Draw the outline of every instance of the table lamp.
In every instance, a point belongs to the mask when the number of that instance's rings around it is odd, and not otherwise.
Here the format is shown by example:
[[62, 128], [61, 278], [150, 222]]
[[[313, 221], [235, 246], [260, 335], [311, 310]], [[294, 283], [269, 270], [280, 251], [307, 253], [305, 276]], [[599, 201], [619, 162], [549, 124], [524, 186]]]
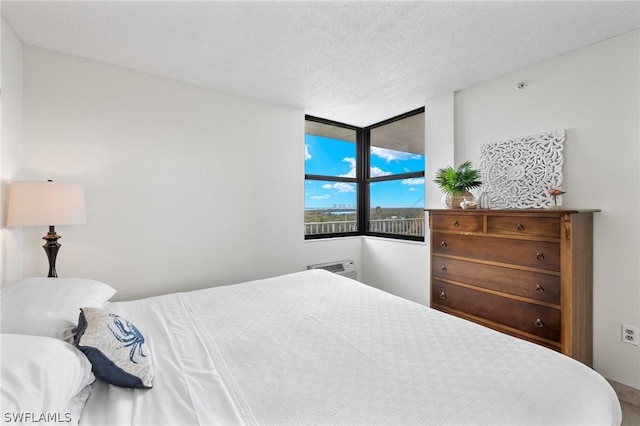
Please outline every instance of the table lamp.
[[49, 226], [49, 232], [42, 238], [47, 241], [43, 247], [49, 260], [49, 272], [48, 277], [57, 277], [55, 266], [56, 257], [61, 245], [57, 241], [60, 237], [55, 231], [55, 225], [73, 225], [86, 223], [84, 187], [78, 184], [54, 182], [50, 180], [45, 182], [27, 181], [18, 181], [10, 183], [9, 192], [7, 226]]

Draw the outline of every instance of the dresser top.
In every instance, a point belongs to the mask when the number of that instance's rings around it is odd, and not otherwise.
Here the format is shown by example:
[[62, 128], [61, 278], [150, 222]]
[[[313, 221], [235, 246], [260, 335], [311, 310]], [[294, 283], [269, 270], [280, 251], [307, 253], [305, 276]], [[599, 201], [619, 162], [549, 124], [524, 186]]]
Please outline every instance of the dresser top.
[[564, 208], [556, 209], [460, 209], [451, 209], [442, 208], [438, 209], [424, 209], [425, 211], [449, 214], [472, 213], [482, 214], [505, 213], [511, 214], [515, 213], [530, 214], [565, 214], [588, 213], [593, 213], [600, 212], [600, 209], [568, 209]]

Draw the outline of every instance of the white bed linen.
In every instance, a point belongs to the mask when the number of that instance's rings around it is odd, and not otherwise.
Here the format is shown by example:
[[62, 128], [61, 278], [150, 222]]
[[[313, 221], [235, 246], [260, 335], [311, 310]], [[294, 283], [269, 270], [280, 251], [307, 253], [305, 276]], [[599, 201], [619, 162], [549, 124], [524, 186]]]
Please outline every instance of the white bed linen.
[[599, 374], [580, 363], [545, 348], [519, 340], [321, 270], [315, 270], [241, 284], [109, 305], [106, 309], [126, 316], [145, 334], [153, 359], [155, 374], [153, 390], [127, 390], [96, 382], [80, 422], [85, 425], [234, 424], [395, 424], [620, 425], [620, 405], [612, 388]]
[[143, 334], [148, 346], [145, 351], [151, 355], [154, 372], [153, 389], [131, 389], [114, 386], [99, 379], [92, 384], [92, 390], [80, 420], [80, 425], [107, 425], [111, 426], [130, 425], [224, 425], [241, 424], [242, 420], [236, 411], [209, 353], [200, 336], [199, 329], [194, 325], [186, 294], [177, 293], [158, 297], [126, 302], [109, 303], [106, 307], [108, 311], [126, 316]]

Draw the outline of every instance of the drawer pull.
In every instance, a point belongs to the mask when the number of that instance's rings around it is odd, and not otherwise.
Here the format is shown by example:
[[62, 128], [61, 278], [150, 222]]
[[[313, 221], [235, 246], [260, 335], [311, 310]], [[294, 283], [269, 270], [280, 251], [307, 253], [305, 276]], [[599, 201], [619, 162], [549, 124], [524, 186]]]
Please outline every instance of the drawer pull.
[[518, 223], [516, 226], [516, 229], [519, 231], [524, 231], [525, 227], [523, 224]]
[[539, 328], [543, 328], [544, 326], [544, 324], [542, 320], [538, 318], [535, 322], [535, 326]]
[[445, 248], [447, 247], [447, 243], [444, 241], [443, 240], [440, 244], [441, 248]]
[[441, 271], [443, 272], [447, 272], [447, 267], [443, 265], [442, 267], [441, 265]]
[[536, 292], [543, 293], [544, 291], [544, 286], [543, 288], [540, 284], [536, 285], [536, 289], [535, 287]]
[[536, 255], [536, 259], [541, 261], [545, 258], [543, 253], [541, 252], [537, 252]]
[[456, 221], [454, 221], [453, 226], [455, 227], [459, 227], [459, 223], [456, 219]]
[[440, 298], [444, 300], [447, 297], [445, 292], [443, 290], [440, 294]]

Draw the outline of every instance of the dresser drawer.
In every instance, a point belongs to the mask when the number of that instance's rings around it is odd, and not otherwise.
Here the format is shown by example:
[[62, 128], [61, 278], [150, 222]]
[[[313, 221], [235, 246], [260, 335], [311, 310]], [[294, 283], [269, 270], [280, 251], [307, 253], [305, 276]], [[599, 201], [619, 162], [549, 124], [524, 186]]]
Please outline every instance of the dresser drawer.
[[483, 228], [483, 216], [479, 215], [459, 214], [432, 214], [431, 219], [431, 225], [434, 230], [454, 231], [467, 232], [482, 232]]
[[543, 302], [560, 305], [560, 276], [538, 273], [466, 261], [435, 256], [432, 259], [432, 277], [460, 282], [488, 289], [511, 294]]
[[530, 217], [508, 216], [487, 216], [487, 232], [490, 233], [515, 235], [559, 238], [560, 234], [560, 217]]
[[560, 341], [560, 310], [502, 297], [476, 290], [446, 283], [435, 279], [432, 282], [431, 300], [433, 305], [453, 309], [525, 332], [543, 338], [554, 341]]
[[560, 243], [523, 240], [504, 238], [433, 232], [431, 244], [433, 254], [458, 256], [504, 263], [553, 271], [560, 271]]

